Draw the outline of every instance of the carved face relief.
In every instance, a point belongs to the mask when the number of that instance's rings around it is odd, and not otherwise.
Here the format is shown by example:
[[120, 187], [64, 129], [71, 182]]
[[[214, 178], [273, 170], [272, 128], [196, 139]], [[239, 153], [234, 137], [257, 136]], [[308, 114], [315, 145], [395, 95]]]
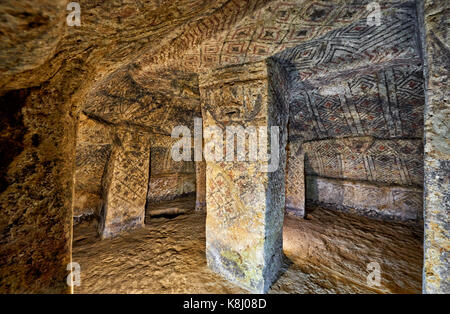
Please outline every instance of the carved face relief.
[[263, 100], [266, 97], [263, 82], [256, 82], [254, 83], [242, 83], [226, 84], [219, 88], [216, 87], [207, 91], [207, 103], [206, 108], [216, 122], [216, 123], [224, 126], [235, 123], [240, 124], [245, 124], [259, 117], [262, 108]]

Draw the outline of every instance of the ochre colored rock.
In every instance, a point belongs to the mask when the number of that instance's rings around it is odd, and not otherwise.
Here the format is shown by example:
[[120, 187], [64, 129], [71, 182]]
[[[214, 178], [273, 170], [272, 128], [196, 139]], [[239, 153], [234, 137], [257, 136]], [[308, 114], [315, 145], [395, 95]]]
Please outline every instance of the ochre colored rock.
[[[242, 66], [222, 68], [217, 69], [200, 77], [200, 88], [204, 115], [204, 127], [218, 127], [226, 132], [226, 128], [231, 126], [254, 127], [263, 127], [265, 132], [270, 133], [271, 126], [276, 126], [280, 132], [276, 139], [279, 143], [281, 153], [275, 171], [267, 172], [269, 161], [252, 161], [248, 159], [241, 161], [233, 157], [231, 161], [213, 159], [206, 159], [206, 203], [207, 209], [206, 232], [206, 254], [209, 267], [229, 280], [253, 292], [262, 293], [267, 291], [275, 279], [281, 265], [282, 251], [282, 234], [283, 212], [285, 200], [283, 195], [285, 177], [287, 104], [280, 99], [277, 85], [283, 82], [275, 79], [269, 79], [268, 73], [276, 73], [278, 64], [261, 62]], [[216, 147], [223, 138], [210, 138], [205, 134], [205, 151], [213, 142]], [[246, 142], [247, 136], [241, 132], [237, 137], [236, 143]], [[267, 152], [266, 147], [259, 146], [258, 149]], [[251, 144], [243, 144], [247, 150], [245, 156]], [[227, 139], [223, 148], [231, 142]], [[271, 149], [276, 149], [273, 141]], [[235, 156], [236, 147], [231, 153]], [[230, 154], [227, 147], [225, 153]], [[231, 144], [235, 142], [233, 136]]]

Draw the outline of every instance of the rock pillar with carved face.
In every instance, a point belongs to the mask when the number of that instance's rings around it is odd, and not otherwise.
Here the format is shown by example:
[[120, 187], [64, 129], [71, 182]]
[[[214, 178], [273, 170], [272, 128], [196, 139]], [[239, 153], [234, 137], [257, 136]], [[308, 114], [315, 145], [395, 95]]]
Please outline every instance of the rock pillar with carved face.
[[[230, 67], [218, 68], [200, 76], [200, 89], [204, 122], [204, 153], [206, 161], [206, 196], [207, 210], [206, 233], [206, 253], [208, 266], [213, 270], [232, 282], [253, 292], [265, 293], [276, 278], [281, 265], [283, 212], [285, 203], [285, 177], [287, 105], [278, 94], [278, 85], [269, 73], [277, 71], [277, 65], [269, 61]], [[240, 144], [243, 150], [239, 153]]]

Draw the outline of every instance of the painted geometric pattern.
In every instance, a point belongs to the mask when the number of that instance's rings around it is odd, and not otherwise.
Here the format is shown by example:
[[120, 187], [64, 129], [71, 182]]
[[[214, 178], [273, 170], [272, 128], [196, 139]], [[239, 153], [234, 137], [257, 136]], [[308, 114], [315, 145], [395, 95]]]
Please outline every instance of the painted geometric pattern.
[[332, 74], [350, 72], [358, 67], [365, 67], [396, 59], [419, 59], [418, 46], [416, 36], [415, 13], [414, 6], [408, 4], [388, 11], [382, 11], [384, 17], [380, 26], [370, 26], [365, 18], [344, 27], [334, 30], [319, 38], [304, 43], [275, 55], [276, 59], [284, 62], [297, 80], [313, 82], [319, 82], [324, 79], [329, 80]]
[[337, 94], [331, 89], [335, 86], [323, 86], [322, 90], [302, 91], [290, 104], [290, 140], [296, 141], [300, 140], [307, 141], [318, 139], [354, 136], [374, 136], [378, 138], [423, 138], [423, 118], [424, 98], [422, 69], [419, 65], [397, 65], [375, 72], [363, 74], [347, 81], [343, 86], [343, 94]]
[[304, 155], [298, 152], [299, 147], [296, 144], [290, 143], [288, 155], [286, 177], [286, 207], [288, 210], [295, 211], [296, 215], [300, 216], [304, 216], [305, 204], [305, 186]]
[[133, 221], [141, 223], [144, 215], [148, 180], [150, 147], [149, 143], [148, 134], [134, 130], [118, 130], [117, 135], [120, 144], [114, 147], [108, 167], [105, 183], [106, 202], [105, 207], [105, 233], [113, 233], [123, 225]]
[[[148, 184], [147, 201], [154, 202], [164, 200], [169, 200], [184, 194], [195, 192], [195, 166], [193, 161], [175, 161], [172, 157], [171, 149], [178, 138], [173, 138], [166, 136], [156, 135], [158, 136], [152, 136], [150, 152], [150, 179]], [[190, 155], [193, 156], [193, 151]]]
[[[365, 25], [370, 12], [367, 8], [368, 0], [358, 1], [339, 0], [331, 1], [306, 0], [302, 1], [297, 0], [259, 1], [237, 1], [229, 1], [226, 5], [230, 18], [224, 19], [213, 14], [191, 24], [189, 29], [171, 42], [171, 46], [187, 49], [181, 56], [171, 56], [171, 48], [175, 52], [176, 48], [168, 47], [167, 52], [150, 58], [149, 64], [163, 64], [173, 66], [177, 65], [195, 71], [199, 68], [236, 64], [259, 61], [280, 52], [316, 38], [357, 21], [364, 21]], [[385, 25], [393, 19], [393, 13], [398, 18], [412, 14], [414, 1], [386, 0], [378, 2], [382, 11], [382, 24]], [[345, 35], [349, 35], [360, 30], [349, 30]], [[388, 27], [396, 27], [391, 23]]]
[[163, 200], [170, 200], [175, 198], [181, 195], [195, 192], [195, 174], [171, 174], [167, 175], [155, 177], [151, 177], [149, 183], [147, 197], [148, 202], [155, 202]]
[[266, 204], [267, 177], [265, 173], [250, 171], [246, 171], [249, 163], [232, 163], [236, 165], [231, 165], [231, 163], [220, 162], [218, 163], [207, 163], [207, 201], [208, 211], [217, 218], [223, 228], [221, 232], [227, 228], [232, 227], [243, 229], [247, 232], [254, 232], [253, 226], [260, 223], [264, 216], [259, 214], [256, 219], [253, 215], [264, 211]]
[[75, 165], [75, 172], [74, 179], [76, 191], [84, 191], [100, 195], [101, 191], [101, 181], [105, 166], [111, 153], [111, 144], [100, 145], [81, 143], [77, 143], [77, 151]]
[[174, 161], [171, 154], [171, 148], [168, 144], [169, 147], [151, 147], [151, 158], [150, 156], [151, 164], [150, 175], [153, 176], [170, 173], [195, 173], [195, 167], [193, 161]]
[[192, 126], [193, 118], [200, 115], [200, 104], [197, 75], [176, 71], [150, 74], [130, 67], [115, 72], [102, 81], [86, 99], [83, 110], [87, 115], [115, 124], [126, 123], [143, 127], [155, 133], [169, 135], [174, 127], [180, 125]]
[[74, 216], [79, 216], [87, 214], [98, 214], [98, 211], [102, 202], [102, 180], [105, 167], [109, 159], [111, 152], [111, 144], [94, 144], [79, 142], [76, 148], [76, 155], [74, 179], [74, 193], [73, 212]]
[[352, 179], [391, 184], [406, 185], [423, 186], [423, 164], [419, 161], [423, 160], [423, 145], [421, 140], [379, 140], [369, 137], [358, 137], [354, 138], [322, 140], [304, 143], [302, 147], [305, 154], [305, 171], [307, 175], [312, 175], [342, 179]]

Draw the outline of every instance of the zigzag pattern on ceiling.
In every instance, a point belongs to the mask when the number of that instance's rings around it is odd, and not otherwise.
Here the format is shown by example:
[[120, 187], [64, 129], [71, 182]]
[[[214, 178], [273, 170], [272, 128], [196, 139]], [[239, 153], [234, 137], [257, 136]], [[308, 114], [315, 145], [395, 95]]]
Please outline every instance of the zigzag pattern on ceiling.
[[327, 90], [328, 85], [319, 90], [302, 90], [296, 94], [290, 105], [290, 120], [289, 124], [291, 141], [306, 141], [329, 138], [337, 138], [355, 136], [373, 136], [379, 138], [422, 138], [423, 134], [424, 82], [422, 70], [420, 65], [399, 65], [365, 74], [361, 74], [343, 84], [345, 89], [342, 94], [331, 92], [321, 94], [322, 90]]
[[[258, 1], [253, 4], [248, 1], [228, 2], [227, 13], [240, 12], [231, 20], [213, 14], [189, 25], [190, 29], [170, 41], [166, 50], [155, 56], [150, 56], [142, 62], [146, 65], [181, 68], [196, 72], [206, 68], [260, 61], [283, 51], [319, 37], [334, 30], [343, 28], [356, 21], [363, 21], [365, 24], [370, 13], [367, 9], [368, 0], [356, 1], [340, 0], [336, 1], [292, 0], [279, 0], [266, 2]], [[382, 23], [385, 24], [391, 19], [392, 11], [404, 11], [398, 15], [410, 15], [415, 5], [414, 1], [386, 0], [388, 1], [377, 1], [380, 5], [382, 12]], [[176, 51], [183, 51], [182, 55], [171, 53], [175, 46], [181, 46]]]
[[378, 26], [371, 26], [363, 19], [341, 28], [330, 32], [325, 35], [274, 55], [274, 58], [282, 62], [297, 81], [308, 81], [308, 84], [319, 85], [324, 81], [329, 83], [332, 75], [340, 76], [353, 73], [357, 68], [372, 68], [379, 64], [395, 61], [397, 64], [403, 61], [409, 63], [413, 60], [420, 62], [419, 46], [416, 35], [415, 8], [409, 4], [384, 11], [382, 24]]

